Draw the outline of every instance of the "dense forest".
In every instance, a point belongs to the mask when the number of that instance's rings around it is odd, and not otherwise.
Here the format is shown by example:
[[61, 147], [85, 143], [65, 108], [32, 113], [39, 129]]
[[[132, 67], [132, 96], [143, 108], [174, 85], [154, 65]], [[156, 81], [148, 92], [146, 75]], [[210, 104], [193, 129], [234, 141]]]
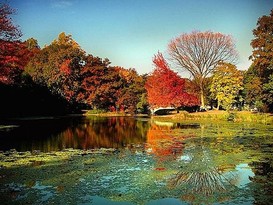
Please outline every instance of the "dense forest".
[[[260, 111], [266, 112], [273, 111], [273, 28], [273, 9], [269, 16], [263, 16], [258, 19], [257, 26], [253, 31], [254, 38], [251, 42], [254, 51], [251, 56], [252, 64], [248, 70], [244, 71], [239, 70], [235, 65], [238, 57], [232, 37], [220, 33], [206, 32], [194, 32], [182, 34], [170, 42], [168, 49], [169, 58], [164, 57], [162, 53], [155, 54], [153, 60], [154, 70], [148, 74], [139, 75], [134, 68], [125, 68], [118, 66], [112, 66], [109, 59], [105, 59], [86, 53], [70, 34], [62, 32], [48, 45], [41, 48], [36, 39], [32, 38], [22, 41], [22, 34], [18, 26], [14, 24], [11, 17], [16, 11], [7, 4], [0, 4], [0, 89], [1, 101], [0, 112], [1, 116], [48, 115], [57, 115], [69, 113], [76, 113], [82, 110], [99, 110], [116, 112], [137, 113], [135, 112], [147, 113], [150, 108], [171, 106], [180, 109], [192, 107], [208, 107], [218, 109], [245, 109], [256, 108]], [[191, 79], [183, 78], [169, 66], [174, 63], [191, 74]], [[173, 63], [167, 63], [167, 58]]]

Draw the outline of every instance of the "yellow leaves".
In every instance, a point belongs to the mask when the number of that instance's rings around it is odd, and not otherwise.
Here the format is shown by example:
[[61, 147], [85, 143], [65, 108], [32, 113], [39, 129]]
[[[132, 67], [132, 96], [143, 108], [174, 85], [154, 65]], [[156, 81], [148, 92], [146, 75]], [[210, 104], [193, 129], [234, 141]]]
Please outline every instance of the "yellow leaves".
[[221, 63], [216, 69], [213, 74], [212, 79], [210, 90], [215, 98], [218, 102], [218, 106], [222, 105], [225, 109], [229, 109], [235, 101], [235, 98], [239, 95], [239, 91], [243, 89], [243, 74], [241, 71], [237, 70], [235, 66], [231, 64], [227, 63]]
[[68, 46], [73, 48], [74, 49], [80, 49], [80, 47], [78, 43], [74, 40], [73, 41], [72, 35], [68, 34], [67, 36], [65, 33], [66, 32], [61, 32], [58, 37], [58, 38], [54, 40], [52, 44], [54, 44], [60, 46]]

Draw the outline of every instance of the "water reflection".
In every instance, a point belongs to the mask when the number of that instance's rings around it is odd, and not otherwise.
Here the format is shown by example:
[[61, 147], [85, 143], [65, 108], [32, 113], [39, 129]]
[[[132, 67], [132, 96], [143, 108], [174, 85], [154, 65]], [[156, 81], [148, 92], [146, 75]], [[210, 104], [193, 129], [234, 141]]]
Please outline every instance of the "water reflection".
[[[273, 185], [272, 147], [273, 141], [272, 127], [243, 124], [228, 123], [224, 124], [203, 123], [180, 123], [160, 122], [147, 119], [125, 118], [120, 117], [110, 118], [65, 118], [36, 122], [32, 124], [28, 121], [14, 123], [15, 127], [6, 132], [1, 132], [5, 137], [1, 136], [0, 140], [4, 141], [10, 137], [10, 143], [15, 149], [18, 144], [19, 151], [38, 149], [42, 151], [61, 150], [65, 148], [89, 149], [96, 148], [116, 148], [120, 151], [107, 156], [101, 155], [80, 156], [61, 165], [65, 172], [55, 167], [42, 164], [36, 164], [44, 169], [44, 173], [51, 173], [55, 170], [50, 179], [43, 176], [39, 178], [53, 187], [66, 187], [62, 192], [67, 195], [82, 199], [86, 203], [97, 197], [104, 202], [114, 205], [118, 201], [125, 201], [137, 204], [172, 203], [179, 204], [183, 203], [204, 204], [220, 203], [237, 204], [265, 204], [272, 201]], [[53, 204], [55, 197], [61, 197], [54, 193], [51, 199]], [[0, 143], [1, 148], [7, 148]], [[67, 180], [68, 176], [72, 180]], [[17, 132], [18, 136], [14, 137]]]
[[15, 149], [19, 151], [26, 151], [39, 150], [46, 152], [60, 150], [67, 148], [83, 149], [104, 148], [121, 148], [125, 146], [140, 144], [144, 144], [146, 140], [146, 135], [149, 125], [146, 120], [137, 120], [134, 118], [129, 118], [117, 117], [107, 118], [91, 117], [89, 118], [77, 117], [71, 118], [59, 118], [39, 120], [19, 120], [8, 122], [14, 124], [18, 127], [10, 130], [0, 130], [0, 150], [4, 150]]
[[93, 118], [86, 119], [76, 126], [67, 128], [64, 132], [60, 133], [58, 137], [62, 139], [62, 147], [71, 148], [87, 149], [98, 148], [120, 148], [134, 144], [144, 143], [146, 139], [147, 128], [148, 128], [147, 122], [143, 121], [139, 121], [133, 118], [126, 118], [128, 119], [118, 117], [114, 118], [99, 118], [101, 119]]

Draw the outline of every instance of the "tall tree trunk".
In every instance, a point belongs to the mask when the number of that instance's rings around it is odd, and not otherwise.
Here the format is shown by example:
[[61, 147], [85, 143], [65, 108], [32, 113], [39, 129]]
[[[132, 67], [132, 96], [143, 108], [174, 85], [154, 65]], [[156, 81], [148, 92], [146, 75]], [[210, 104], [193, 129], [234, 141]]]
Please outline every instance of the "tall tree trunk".
[[203, 86], [201, 86], [200, 91], [200, 97], [201, 103], [201, 107], [205, 107], [204, 98], [204, 91]]

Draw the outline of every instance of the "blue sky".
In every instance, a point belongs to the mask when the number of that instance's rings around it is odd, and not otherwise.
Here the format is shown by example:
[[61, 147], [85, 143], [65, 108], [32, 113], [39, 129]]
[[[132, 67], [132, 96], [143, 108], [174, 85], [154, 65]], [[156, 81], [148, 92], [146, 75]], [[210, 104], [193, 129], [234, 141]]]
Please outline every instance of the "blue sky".
[[256, 27], [257, 19], [263, 15], [269, 15], [273, 5], [272, 0], [169, 0], [9, 0], [7, 1], [13, 8], [17, 9], [17, 14], [13, 18], [15, 23], [19, 25], [23, 33], [23, 40], [32, 37], [38, 40], [40, 46], [48, 45], [56, 38], [60, 32], [65, 32], [73, 37], [86, 52], [102, 58], [109, 58], [113, 65], [122, 66], [126, 68], [134, 68], [141, 74], [151, 72], [153, 68], [152, 61], [153, 55], [160, 51], [166, 54], [167, 46], [170, 40], [183, 33], [189, 33], [194, 30], [219, 32], [233, 36], [239, 56], [237, 67], [242, 70], [246, 70], [251, 63], [248, 58], [252, 51], [250, 44], [251, 39], [253, 39], [252, 30]]

